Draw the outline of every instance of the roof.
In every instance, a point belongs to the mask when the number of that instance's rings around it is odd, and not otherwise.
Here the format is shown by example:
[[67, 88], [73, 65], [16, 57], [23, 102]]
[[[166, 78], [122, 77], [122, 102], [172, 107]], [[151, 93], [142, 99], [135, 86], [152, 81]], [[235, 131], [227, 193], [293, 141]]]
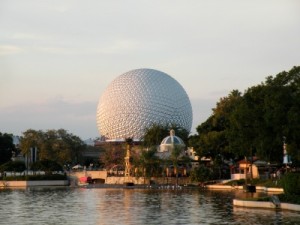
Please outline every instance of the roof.
[[165, 137], [162, 141], [161, 144], [162, 145], [174, 145], [172, 144], [179, 145], [185, 145], [183, 141], [180, 137], [176, 136], [175, 135], [175, 131], [173, 130], [170, 131], [170, 136]]

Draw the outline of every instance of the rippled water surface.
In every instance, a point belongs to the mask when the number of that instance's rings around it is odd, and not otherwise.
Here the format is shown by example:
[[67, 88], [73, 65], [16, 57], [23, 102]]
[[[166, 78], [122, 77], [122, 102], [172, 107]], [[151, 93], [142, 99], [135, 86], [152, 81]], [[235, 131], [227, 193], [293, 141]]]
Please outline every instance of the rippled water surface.
[[250, 224], [300, 224], [300, 213], [291, 211], [279, 211], [264, 209], [249, 209], [233, 207], [232, 200], [238, 192], [191, 190], [150, 190], [136, 189], [72, 188], [66, 187], [64, 188], [39, 188], [17, 189], [0, 189], [0, 224], [26, 224], [30, 225], [43, 224], [70, 224], [74, 225], [85, 224], [99, 224], [103, 225], [108, 224], [158, 224], [162, 225], [167, 224], [241, 224], [245, 225]]

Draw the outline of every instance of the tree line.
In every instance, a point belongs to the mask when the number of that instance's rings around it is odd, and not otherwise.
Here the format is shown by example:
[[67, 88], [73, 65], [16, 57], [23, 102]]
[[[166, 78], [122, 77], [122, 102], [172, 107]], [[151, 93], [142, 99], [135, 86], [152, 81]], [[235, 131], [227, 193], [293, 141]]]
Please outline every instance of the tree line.
[[[2, 164], [1, 170], [5, 170], [14, 169], [13, 167], [19, 166], [20, 162], [12, 162], [11, 159], [13, 155], [17, 156], [18, 154], [25, 155], [30, 155], [31, 153], [30, 148], [37, 148], [38, 161], [29, 167], [33, 170], [43, 169], [44, 170], [62, 170], [62, 167], [69, 164], [72, 165], [80, 160], [82, 152], [86, 149], [85, 143], [77, 136], [70, 133], [63, 129], [55, 130], [48, 130], [46, 131], [30, 129], [22, 133], [24, 134], [20, 139], [20, 143], [17, 149], [13, 143], [13, 139], [11, 134], [0, 134], [0, 165]], [[24, 170], [25, 166], [24, 167], [20, 167], [20, 171]]]
[[[299, 165], [300, 161], [300, 79], [300, 67], [295, 67], [287, 72], [282, 72], [274, 76], [268, 76], [264, 82], [249, 88], [242, 93], [238, 90], [232, 90], [227, 96], [223, 97], [216, 103], [216, 107], [212, 109], [212, 115], [196, 128], [197, 134], [189, 136], [189, 132], [175, 125], [165, 126], [154, 124], [146, 130], [141, 147], [152, 151], [142, 152], [139, 156], [132, 155], [135, 165], [142, 164], [148, 171], [157, 169], [157, 160], [153, 151], [154, 147], [160, 144], [161, 140], [168, 135], [171, 128], [175, 129], [177, 135], [189, 146], [193, 147], [199, 156], [209, 156], [218, 162], [223, 159], [240, 159], [245, 157], [256, 156], [268, 162], [282, 163], [283, 155], [283, 142], [285, 141], [288, 154], [292, 157], [293, 165]], [[31, 147], [38, 147], [39, 160], [51, 160], [63, 165], [70, 163], [74, 165], [80, 160], [81, 154], [86, 148], [84, 142], [78, 137], [69, 133], [64, 129], [43, 131], [30, 129], [23, 133], [19, 148], [23, 155], [27, 153]], [[125, 151], [123, 146], [113, 146], [107, 144], [104, 151], [99, 160], [102, 167], [110, 167], [111, 165], [124, 163], [124, 157]], [[0, 133], [0, 165], [11, 158], [12, 152], [17, 151], [12, 143], [12, 135]], [[175, 155], [173, 161], [177, 159]]]
[[209, 155], [214, 158], [218, 155], [228, 159], [235, 159], [253, 156], [257, 156], [260, 159], [269, 162], [282, 163], [283, 159], [283, 142], [286, 143], [288, 153], [291, 157], [294, 165], [299, 165], [300, 161], [300, 93], [300, 67], [294, 67], [289, 71], [280, 73], [275, 76], [268, 76], [265, 81], [260, 84], [248, 88], [243, 94], [238, 90], [231, 91], [228, 96], [222, 98], [217, 102], [216, 106], [212, 111], [212, 115], [203, 123], [196, 128], [198, 133], [189, 137], [189, 145], [194, 147], [199, 155]]

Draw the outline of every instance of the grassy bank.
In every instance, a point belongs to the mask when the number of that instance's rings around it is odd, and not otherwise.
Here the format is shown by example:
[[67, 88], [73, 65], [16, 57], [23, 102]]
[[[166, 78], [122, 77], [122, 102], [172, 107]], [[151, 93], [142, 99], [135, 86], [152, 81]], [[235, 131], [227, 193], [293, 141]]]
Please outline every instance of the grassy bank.
[[238, 186], [242, 186], [246, 184], [250, 184], [252, 185], [265, 187], [272, 188], [283, 188], [283, 184], [282, 184], [281, 180], [263, 179], [252, 179], [251, 181], [249, 180], [242, 179], [240, 180], [236, 180], [230, 181], [226, 183], [223, 184], [225, 185]]

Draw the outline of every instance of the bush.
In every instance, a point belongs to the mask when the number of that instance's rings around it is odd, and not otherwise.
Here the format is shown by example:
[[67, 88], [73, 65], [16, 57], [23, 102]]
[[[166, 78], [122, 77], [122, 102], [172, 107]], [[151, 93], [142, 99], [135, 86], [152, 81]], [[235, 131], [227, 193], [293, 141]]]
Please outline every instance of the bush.
[[265, 196], [261, 197], [250, 197], [240, 198], [240, 200], [247, 201], [255, 201], [264, 202], [268, 201], [266, 202], [270, 201], [270, 197], [268, 196]]
[[281, 203], [282, 202], [293, 204], [299, 204], [300, 206], [300, 196], [298, 195], [281, 194], [280, 194], [279, 193], [278, 197]]
[[191, 180], [193, 181], [204, 182], [212, 179], [212, 173], [210, 169], [202, 165], [201, 165], [197, 168], [196, 168], [192, 171], [191, 172]]
[[241, 186], [245, 184], [245, 179], [242, 179], [238, 180], [233, 180], [226, 183], [226, 185], [239, 186]]
[[54, 174], [50, 175], [33, 175], [23, 176], [7, 177], [3, 177], [3, 180], [8, 181], [29, 181], [46, 180], [66, 180], [67, 178], [67, 176], [65, 175], [57, 174]]
[[25, 162], [15, 161], [10, 161], [6, 163], [1, 165], [0, 168], [0, 172], [8, 171], [17, 172], [23, 172], [26, 168], [25, 164], [23, 163]]
[[57, 174], [54, 174], [50, 175], [42, 175], [28, 176], [27, 180], [32, 180], [30, 181], [37, 180], [66, 180], [67, 178], [67, 176], [65, 175]]
[[289, 173], [285, 174], [282, 180], [282, 183], [285, 194], [290, 195], [300, 195], [300, 173]]
[[1, 181], [2, 180], [5, 181], [22, 181], [26, 180], [26, 177], [24, 176], [10, 176], [8, 177], [2, 177]]
[[50, 173], [52, 171], [63, 171], [63, 167], [56, 162], [51, 160], [41, 160], [36, 162], [31, 165], [31, 169], [35, 171], [42, 170], [40, 171], [45, 171], [46, 173]]

